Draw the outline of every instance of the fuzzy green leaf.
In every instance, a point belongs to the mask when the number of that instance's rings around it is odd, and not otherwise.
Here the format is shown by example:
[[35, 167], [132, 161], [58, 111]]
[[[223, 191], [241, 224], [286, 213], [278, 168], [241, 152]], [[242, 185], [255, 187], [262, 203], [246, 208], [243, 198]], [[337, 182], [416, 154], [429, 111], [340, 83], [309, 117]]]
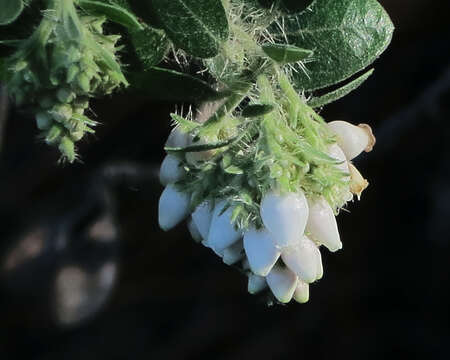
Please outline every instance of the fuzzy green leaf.
[[328, 93], [322, 96], [313, 98], [308, 101], [308, 105], [314, 108], [321, 107], [328, 104], [333, 102], [347, 95], [354, 90], [363, 84], [373, 73], [375, 69], [371, 69], [359, 77], [347, 84], [334, 91]]
[[313, 51], [306, 49], [299, 48], [295, 46], [286, 44], [266, 44], [262, 45], [262, 49], [266, 55], [270, 57], [273, 60], [281, 64], [295, 63], [296, 62], [301, 61], [313, 55]]
[[10, 24], [16, 20], [20, 15], [23, 11], [24, 5], [22, 0], [0, 0], [0, 25], [6, 25]]
[[368, 66], [382, 54], [391, 40], [394, 27], [388, 15], [381, 5], [375, 0], [316, 0], [312, 5], [310, 11], [306, 11], [300, 14], [285, 17], [285, 33], [289, 43], [299, 47], [313, 49], [314, 53], [313, 61], [307, 64], [307, 73], [300, 71], [294, 74], [294, 79], [298, 89], [307, 90], [313, 90], [339, 83]]
[[278, 7], [285, 12], [292, 13], [297, 13], [302, 11], [306, 9], [313, 1], [314, 0], [258, 0], [259, 4], [266, 8], [271, 8], [272, 6], [276, 6]]
[[122, 7], [117, 4], [112, 3], [110, 4], [101, 1], [85, 0], [79, 0], [80, 7], [88, 12], [98, 15], [103, 15], [110, 20], [124, 26], [130, 30], [134, 31], [137, 30], [143, 30], [143, 27], [137, 18], [129, 11]]
[[221, 43], [227, 40], [229, 34], [228, 21], [224, 9], [220, 0], [153, 0], [152, 5], [158, 15], [160, 21], [167, 33], [170, 39], [180, 48], [192, 55], [202, 58], [207, 58], [214, 57], [218, 53]]
[[155, 67], [144, 72], [136, 73], [131, 73], [128, 77], [133, 87], [138, 90], [144, 92], [148, 95], [152, 96], [153, 99], [173, 101], [184, 101], [197, 102], [210, 100], [211, 101], [220, 99], [230, 94], [227, 93], [220, 93], [215, 90], [207, 83], [190, 75], [171, 70]]
[[164, 31], [152, 28], [153, 27], [146, 26], [143, 30], [139, 31], [130, 32], [130, 36], [137, 55], [146, 70], [160, 63], [168, 51], [170, 43]]
[[275, 107], [271, 104], [251, 104], [244, 108], [241, 115], [246, 118], [262, 116], [267, 114], [273, 111]]

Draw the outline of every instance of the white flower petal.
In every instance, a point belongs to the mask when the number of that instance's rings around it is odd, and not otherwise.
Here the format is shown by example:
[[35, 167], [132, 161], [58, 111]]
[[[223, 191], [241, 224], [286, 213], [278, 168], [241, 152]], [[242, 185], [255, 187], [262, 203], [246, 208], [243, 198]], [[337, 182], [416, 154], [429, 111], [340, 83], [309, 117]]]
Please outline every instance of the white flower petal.
[[375, 138], [369, 125], [365, 124], [361, 124], [357, 126], [344, 121], [335, 121], [328, 123], [328, 126], [335, 135], [336, 135], [338, 144], [344, 152], [347, 159], [351, 160], [357, 156], [363, 151], [371, 151], [373, 146], [375, 143]]
[[219, 252], [223, 250], [234, 243], [242, 237], [242, 233], [240, 231], [236, 230], [234, 226], [231, 222], [231, 217], [233, 209], [229, 208], [224, 212], [222, 212], [226, 204], [226, 201], [220, 201], [215, 205], [214, 209], [208, 236], [208, 242], [212, 248]]
[[303, 236], [301, 240], [297, 243], [283, 249], [281, 257], [285, 264], [290, 269], [304, 281], [308, 283], [314, 282], [317, 278], [319, 266], [316, 250], [316, 246], [310, 239], [305, 236]]
[[162, 162], [159, 175], [160, 181], [162, 185], [166, 185], [170, 183], [174, 183], [183, 178], [185, 174], [185, 171], [181, 165], [180, 161], [176, 157], [172, 155], [167, 155]]
[[168, 185], [164, 190], [161, 195], [159, 202], [159, 224], [161, 228], [165, 231], [167, 231], [174, 227], [180, 222], [189, 214], [189, 210], [190, 198], [188, 194], [182, 192], [177, 190], [173, 185]]
[[342, 246], [335, 216], [331, 207], [327, 201], [322, 197], [318, 198], [308, 199], [309, 211], [309, 215], [306, 227], [306, 232], [309, 232], [311, 239], [327, 247], [332, 252], [336, 251], [342, 248]]
[[280, 195], [274, 192], [267, 193], [261, 201], [260, 215], [265, 226], [273, 235], [273, 239], [276, 246], [283, 247], [287, 246], [299, 241], [304, 232], [309, 213], [308, 208], [307, 201], [302, 191]]
[[192, 214], [192, 218], [198, 229], [203, 239], [208, 239], [208, 235], [212, 217], [212, 210], [211, 206], [209, 202], [204, 202], [197, 207]]
[[280, 250], [275, 247], [271, 234], [266, 230], [258, 231], [254, 229], [250, 229], [244, 233], [244, 247], [251, 270], [257, 275], [266, 276], [270, 271], [280, 256]]
[[191, 235], [195, 242], [200, 242], [202, 241], [202, 237], [197, 227], [192, 218], [189, 218], [188, 222], [187, 223], [188, 229]]
[[265, 277], [260, 276], [253, 274], [249, 274], [248, 281], [248, 292], [251, 294], [255, 294], [263, 290], [267, 287], [267, 285]]
[[308, 302], [309, 298], [309, 284], [308, 284], [303, 281], [299, 279], [297, 286], [294, 293], [293, 298], [296, 301], [300, 303], [304, 303]]
[[232, 265], [241, 260], [244, 256], [244, 252], [243, 245], [242, 241], [239, 241], [223, 250], [223, 262], [228, 265]]
[[283, 268], [277, 265], [275, 265], [267, 276], [266, 279], [268, 285], [277, 300], [283, 303], [287, 303], [291, 300], [298, 283], [298, 277], [288, 268]]

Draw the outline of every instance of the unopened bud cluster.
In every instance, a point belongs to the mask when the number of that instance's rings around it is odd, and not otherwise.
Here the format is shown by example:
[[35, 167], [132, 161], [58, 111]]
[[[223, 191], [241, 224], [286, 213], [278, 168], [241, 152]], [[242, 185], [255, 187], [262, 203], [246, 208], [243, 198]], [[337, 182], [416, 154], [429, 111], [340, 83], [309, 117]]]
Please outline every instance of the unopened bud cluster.
[[121, 85], [126, 85], [126, 81], [116, 60], [117, 42], [121, 36], [103, 34], [104, 18], [85, 16], [79, 17], [71, 2], [62, 1], [56, 3], [54, 11], [45, 15], [39, 27], [29, 39], [25, 40], [19, 49], [9, 60], [10, 77], [7, 85], [10, 93], [18, 105], [28, 105], [35, 115], [37, 126], [41, 131], [42, 138], [49, 144], [57, 146], [61, 152], [64, 159], [70, 162], [76, 159], [75, 143], [83, 138], [86, 133], [92, 133], [96, 122], [88, 118], [85, 113], [89, 106], [89, 98], [108, 94]]

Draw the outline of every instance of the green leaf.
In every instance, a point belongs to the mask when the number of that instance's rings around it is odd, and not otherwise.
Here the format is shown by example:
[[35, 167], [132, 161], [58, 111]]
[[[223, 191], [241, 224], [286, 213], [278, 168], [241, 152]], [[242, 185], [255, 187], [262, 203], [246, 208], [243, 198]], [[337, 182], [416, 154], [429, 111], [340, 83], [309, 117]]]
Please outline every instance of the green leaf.
[[285, 27], [284, 29], [289, 43], [299, 47], [313, 49], [314, 53], [313, 61], [307, 64], [307, 73], [300, 71], [293, 76], [298, 89], [307, 90], [313, 90], [339, 83], [365, 68], [384, 52], [391, 40], [394, 27], [388, 15], [381, 5], [375, 0], [316, 0], [309, 10], [297, 15], [286, 16], [284, 20]]
[[139, 30], [143, 30], [144, 28], [139, 21], [136, 16], [129, 11], [119, 5], [114, 3], [108, 4], [104, 2], [100, 1], [88, 0], [79, 0], [79, 6], [83, 9], [91, 13], [98, 15], [103, 15], [110, 20], [124, 26], [132, 31]]
[[202, 58], [208, 58], [213, 57], [218, 54], [219, 48], [222, 43], [227, 40], [229, 34], [228, 23], [225, 11], [220, 0], [152, 0], [152, 4], [160, 20], [170, 39], [180, 48], [186, 51], [191, 55]]
[[275, 107], [271, 104], [252, 104], [250, 105], [249, 105], [243, 110], [241, 115], [246, 118], [262, 116], [267, 114], [273, 111]]
[[276, 6], [278, 7], [285, 12], [290, 13], [297, 13], [302, 11], [306, 9], [313, 1], [314, 0], [258, 0], [259, 4], [266, 8], [271, 8], [272, 6]]
[[292, 45], [284, 44], [266, 44], [262, 45], [262, 49], [266, 55], [270, 57], [273, 60], [281, 64], [295, 63], [296, 62], [301, 61], [313, 55], [313, 51], [307, 49], [303, 49]]
[[147, 26], [143, 30], [139, 31], [130, 32], [131, 41], [135, 49], [136, 54], [146, 70], [154, 66], [159, 64], [167, 53], [170, 43], [164, 31], [155, 29]]
[[161, 68], [154, 67], [146, 71], [138, 73], [131, 73], [128, 77], [133, 87], [138, 90], [142, 91], [158, 100], [177, 101], [187, 101], [192, 102], [208, 101], [218, 100], [230, 94], [223, 92], [218, 92], [212, 88], [208, 83], [192, 76], [175, 71]]
[[325, 105], [333, 102], [347, 95], [354, 90], [364, 83], [373, 73], [375, 69], [371, 69], [356, 79], [334, 91], [328, 93], [322, 96], [318, 97], [313, 97], [308, 101], [308, 105], [314, 108], [321, 107]]
[[0, 0], [0, 25], [8, 25], [15, 21], [19, 17], [23, 10], [24, 5], [22, 0]]

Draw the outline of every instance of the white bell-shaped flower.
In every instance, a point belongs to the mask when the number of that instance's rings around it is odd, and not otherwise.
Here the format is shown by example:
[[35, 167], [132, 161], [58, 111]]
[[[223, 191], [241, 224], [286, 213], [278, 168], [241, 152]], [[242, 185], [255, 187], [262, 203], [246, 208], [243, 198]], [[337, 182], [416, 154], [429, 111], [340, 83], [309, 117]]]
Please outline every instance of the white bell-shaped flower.
[[169, 154], [164, 159], [161, 165], [159, 176], [161, 184], [165, 186], [170, 183], [174, 183], [178, 181], [183, 178], [185, 174], [185, 170], [181, 165], [181, 163], [178, 158], [174, 156]]
[[197, 228], [201, 235], [204, 240], [208, 239], [208, 235], [212, 217], [212, 208], [209, 202], [205, 201], [196, 207], [192, 214], [192, 218]]
[[161, 195], [159, 202], [159, 225], [164, 231], [168, 231], [174, 227], [180, 222], [186, 218], [189, 214], [189, 209], [190, 199], [189, 195], [176, 189], [174, 185], [170, 184], [164, 189]]
[[219, 252], [223, 251], [227, 247], [234, 243], [242, 237], [241, 231], [235, 229], [234, 225], [231, 221], [231, 217], [233, 208], [229, 207], [226, 211], [223, 212], [226, 202], [224, 201], [220, 201], [215, 204], [208, 236], [208, 244], [215, 250]]
[[320, 276], [321, 260], [317, 253], [317, 246], [307, 236], [303, 236], [299, 242], [283, 249], [281, 256], [282, 259], [288, 268], [294, 272], [299, 278], [308, 283], [312, 283]]
[[307, 201], [303, 192], [300, 190], [295, 193], [279, 194], [275, 192], [270, 192], [265, 195], [261, 202], [260, 212], [262, 220], [265, 226], [272, 234], [275, 245], [281, 248], [292, 244], [296, 242], [300, 239], [304, 232], [309, 213]]
[[237, 242], [228, 247], [223, 250], [223, 262], [228, 265], [232, 265], [236, 263], [241, 260], [244, 256], [244, 250], [242, 241], [237, 241]]
[[275, 265], [267, 276], [266, 279], [267, 283], [273, 294], [277, 299], [279, 301], [283, 303], [288, 303], [292, 298], [296, 288], [297, 288], [298, 278], [290, 269], [286, 267], [284, 268], [278, 265]]
[[342, 248], [342, 246], [335, 216], [331, 207], [327, 201], [322, 197], [318, 197], [320, 198], [308, 199], [309, 211], [309, 215], [306, 227], [306, 232], [310, 234], [311, 239], [323, 245], [333, 252]]
[[251, 269], [254, 274], [262, 276], [266, 276], [270, 271], [280, 256], [280, 250], [276, 247], [272, 238], [272, 234], [265, 229], [261, 230], [250, 229], [245, 232], [243, 242], [246, 255]]
[[308, 302], [309, 298], [309, 284], [299, 279], [297, 286], [294, 293], [293, 298], [296, 301], [300, 303], [304, 303]]
[[201, 242], [203, 239], [197, 227], [192, 218], [189, 218], [187, 222], [187, 226], [190, 233], [195, 242]]
[[369, 125], [365, 124], [361, 124], [357, 126], [344, 121], [332, 121], [327, 125], [336, 136], [338, 144], [343, 151], [347, 159], [351, 160], [357, 156], [363, 151], [370, 152], [375, 144], [375, 138]]

